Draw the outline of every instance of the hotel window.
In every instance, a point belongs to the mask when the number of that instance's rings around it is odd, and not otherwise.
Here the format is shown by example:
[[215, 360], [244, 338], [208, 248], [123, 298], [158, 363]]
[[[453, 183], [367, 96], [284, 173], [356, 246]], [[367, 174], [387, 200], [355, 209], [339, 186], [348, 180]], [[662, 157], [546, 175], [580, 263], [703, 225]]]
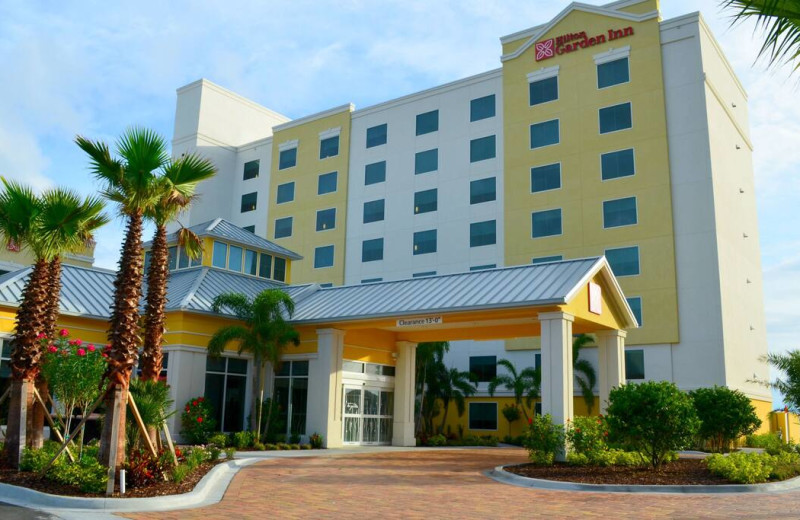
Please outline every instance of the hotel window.
[[604, 253], [614, 275], [618, 277], [623, 276], [632, 276], [640, 274], [639, 246], [633, 246], [629, 247], [606, 249]]
[[339, 136], [337, 135], [335, 136], [320, 140], [320, 149], [319, 158], [322, 159], [329, 157], [337, 156], [339, 153]]
[[384, 182], [386, 177], [386, 161], [380, 161], [380, 162], [369, 164], [365, 166], [365, 185], [369, 185]]
[[496, 135], [492, 135], [486, 137], [470, 140], [470, 162], [472, 163], [494, 158], [496, 157]]
[[363, 209], [363, 223], [370, 223], [384, 220], [385, 200], [383, 199], [373, 201], [365, 202]]
[[531, 149], [557, 144], [560, 142], [559, 127], [559, 120], [557, 119], [530, 125], [530, 145]]
[[332, 267], [334, 262], [334, 245], [324, 246], [315, 248], [314, 264], [314, 268], [323, 268]]
[[296, 166], [297, 158], [297, 148], [293, 148], [289, 149], [280, 151], [279, 156], [279, 170], [290, 168]]
[[257, 203], [257, 192], [254, 192], [242, 195], [241, 200], [241, 212], [243, 213], [255, 210]]
[[305, 360], [297, 361], [284, 361], [275, 375], [275, 402], [276, 422], [282, 425], [286, 425], [285, 435], [304, 435], [306, 431], [306, 425], [308, 394], [309, 361]]
[[599, 128], [601, 134], [628, 129], [632, 128], [632, 111], [630, 102], [620, 104], [599, 109]]
[[286, 273], [286, 259], [278, 257], [274, 257], [274, 266], [273, 279], [277, 281], [284, 282]]
[[489, 118], [495, 117], [496, 113], [496, 108], [495, 95], [489, 95], [480, 98], [472, 99], [470, 103], [470, 121], [473, 122]]
[[387, 144], [387, 124], [382, 124], [372, 127], [368, 128], [366, 131], [366, 148], [369, 148], [377, 146]]
[[244, 426], [244, 414], [246, 390], [248, 361], [244, 359], [224, 357], [215, 357], [207, 356], [204, 396], [211, 406], [219, 431], [240, 431]]
[[434, 253], [437, 251], [437, 230], [426, 230], [428, 231], [415, 232], [413, 236], [413, 254], [416, 255]]
[[331, 172], [329, 173], [321, 174], [318, 178], [318, 195], [320, 195], [335, 192], [337, 189], [338, 172]]
[[277, 186], [277, 194], [276, 203], [280, 204], [293, 201], [295, 192], [295, 183], [293, 182], [282, 184]]
[[536, 257], [532, 258], [531, 263], [534, 264], [546, 263], [550, 262], [561, 261], [564, 257], [561, 255], [551, 255], [553, 256], [548, 256]]
[[532, 82], [529, 85], [529, 105], [532, 106], [544, 103], [558, 99], [558, 79], [557, 75], [552, 77]]
[[625, 360], [626, 380], [641, 380], [645, 379], [644, 352], [643, 350], [625, 350]]
[[477, 247], [496, 244], [496, 220], [470, 223], [470, 247]]
[[368, 262], [382, 260], [383, 256], [384, 238], [378, 238], [376, 239], [364, 240], [362, 243], [362, 262]]
[[177, 268], [180, 269], [188, 268], [191, 264], [192, 267], [197, 266], [202, 264], [202, 259], [199, 257], [194, 259], [190, 259], [184, 247], [178, 247], [178, 257]]
[[640, 327], [643, 325], [642, 316], [642, 301], [641, 297], [628, 297], [626, 299], [637, 322]]
[[469, 424], [468, 426], [470, 430], [497, 430], [498, 418], [498, 407], [497, 403], [485, 403], [471, 402], [469, 405]]
[[[10, 338], [0, 338], [0, 392], [4, 393], [10, 387], [12, 373], [10, 363], [11, 353], [12, 347]], [[3, 407], [3, 413], [8, 411], [7, 405]]]
[[243, 172], [243, 180], [247, 180], [259, 177], [259, 170], [260, 160], [245, 162]]
[[557, 209], [534, 212], [532, 214], [532, 238], [536, 238], [559, 235], [562, 235], [562, 209]]
[[477, 204], [496, 200], [496, 177], [491, 177], [489, 178], [476, 180], [470, 182], [470, 204]]
[[626, 198], [611, 200], [603, 202], [603, 210], [604, 228], [610, 228], [637, 224], [638, 219], [637, 214], [637, 208], [636, 197], [628, 197]]
[[496, 356], [470, 356], [469, 361], [469, 372], [475, 375], [477, 382], [491, 382], [497, 375], [497, 360]]
[[368, 279], [365, 279], [361, 280], [360, 284], [374, 283], [381, 282], [384, 280], [381, 278], [372, 278]]
[[470, 271], [478, 271], [483, 270], [494, 269], [498, 266], [495, 264], [485, 264], [487, 265], [472, 266], [470, 267]]
[[177, 246], [173, 246], [168, 248], [168, 270], [171, 271], [176, 269], [177, 265]]
[[293, 217], [285, 217], [275, 220], [274, 236], [275, 239], [290, 237], [292, 234]]
[[229, 246], [228, 265], [228, 270], [240, 272], [242, 271], [243, 249], [240, 247], [231, 245]]
[[257, 269], [258, 255], [256, 251], [250, 250], [245, 250], [244, 261], [244, 273], [255, 276], [257, 273]]
[[418, 278], [434, 276], [438, 273], [435, 271], [428, 271], [426, 272], [420, 272], [412, 274], [412, 278]]
[[437, 211], [438, 207], [438, 199], [437, 188], [416, 192], [414, 195], [414, 214], [418, 214]]
[[245, 226], [241, 229], [243, 229], [252, 233], [255, 233], [255, 225], [248, 225], [250, 226]]
[[428, 112], [416, 115], [416, 135], [418, 136], [437, 131], [439, 127], [439, 110], [435, 110]]
[[272, 256], [265, 253], [260, 253], [260, 261], [259, 265], [258, 276], [262, 278], [270, 278], [272, 265]]
[[533, 193], [552, 190], [561, 188], [561, 163], [552, 164], [531, 168], [531, 192]]
[[331, 282], [328, 282], [324, 283], [320, 283], [319, 286], [321, 288], [328, 288], [333, 287], [333, 283]]
[[434, 171], [438, 169], [438, 149], [432, 149], [427, 151], [417, 152], [415, 156], [415, 174], [421, 174]]
[[212, 266], [224, 269], [227, 267], [227, 244], [221, 242], [215, 241], [213, 245], [212, 262]]
[[626, 57], [624, 58], [608, 62], [597, 65], [597, 73], [598, 89], [609, 87], [615, 85], [629, 82], [629, 59]]
[[602, 180], [609, 180], [622, 177], [631, 176], [635, 174], [634, 157], [634, 149], [626, 149], [618, 151], [606, 153], [601, 155], [601, 174]]
[[316, 231], [323, 231], [327, 230], [334, 229], [336, 224], [336, 208], [331, 208], [329, 209], [321, 210], [317, 211], [316, 216]]

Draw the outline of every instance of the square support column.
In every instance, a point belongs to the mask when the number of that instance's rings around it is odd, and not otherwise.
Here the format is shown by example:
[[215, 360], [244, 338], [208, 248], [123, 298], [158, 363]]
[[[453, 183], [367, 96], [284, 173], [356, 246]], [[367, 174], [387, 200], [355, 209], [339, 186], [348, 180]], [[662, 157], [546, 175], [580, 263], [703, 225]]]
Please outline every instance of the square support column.
[[336, 448], [342, 446], [342, 364], [345, 332], [337, 329], [317, 329], [317, 359], [310, 363], [309, 372], [309, 398], [307, 412], [307, 431], [308, 435], [318, 432], [323, 436], [326, 448]]
[[595, 333], [598, 349], [599, 387], [600, 413], [605, 415], [608, 405], [608, 400], [611, 389], [622, 385], [626, 382], [624, 345], [627, 332], [620, 330], [610, 330]]
[[408, 342], [396, 342], [398, 353], [395, 374], [395, 380], [392, 446], [416, 446], [415, 431], [415, 419], [414, 415], [415, 405], [415, 377], [416, 343]]
[[573, 418], [573, 370], [572, 347], [572, 324], [575, 316], [562, 312], [551, 312], [538, 314], [541, 328], [542, 382], [541, 386], [542, 402], [542, 414], [550, 414], [554, 423], [564, 425]]

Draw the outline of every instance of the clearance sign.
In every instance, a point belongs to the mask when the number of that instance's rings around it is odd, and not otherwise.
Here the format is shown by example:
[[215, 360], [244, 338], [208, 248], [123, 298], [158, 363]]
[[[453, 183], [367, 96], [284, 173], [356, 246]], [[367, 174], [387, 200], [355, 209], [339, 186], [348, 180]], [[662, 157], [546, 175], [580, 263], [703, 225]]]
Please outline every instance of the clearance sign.
[[541, 41], [535, 43], [535, 57], [536, 61], [540, 61], [552, 58], [556, 55], [560, 55], [573, 52], [575, 51], [633, 35], [634, 33], [633, 27], [630, 26], [622, 29], [609, 29], [606, 34], [600, 34], [595, 36], [589, 37], [585, 31], [577, 33], [571, 33]]

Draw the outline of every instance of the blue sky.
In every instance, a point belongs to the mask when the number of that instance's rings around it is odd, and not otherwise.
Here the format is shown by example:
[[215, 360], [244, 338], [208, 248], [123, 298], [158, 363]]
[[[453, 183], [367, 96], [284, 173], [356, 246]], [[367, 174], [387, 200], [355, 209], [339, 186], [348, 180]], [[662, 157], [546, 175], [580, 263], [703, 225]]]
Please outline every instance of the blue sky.
[[[348, 102], [365, 106], [498, 67], [500, 51], [499, 37], [549, 20], [569, 3], [549, 0], [422, 0], [263, 1], [127, 2], [57, 2], [0, 0], [0, 60], [4, 75], [0, 87], [0, 174], [44, 187], [54, 184], [69, 186], [88, 194], [95, 189], [85, 158], [72, 141], [77, 133], [112, 142], [129, 124], [145, 125], [171, 138], [177, 88], [203, 76], [290, 117], [298, 117]], [[800, 190], [800, 106], [797, 102], [799, 73], [791, 78], [788, 68], [768, 72], [762, 62], [754, 63], [759, 40], [750, 24], [730, 29], [727, 17], [713, 0], [671, 0], [663, 2], [662, 12], [665, 19], [700, 9], [749, 94], [769, 343], [774, 352], [800, 347], [800, 216], [797, 201]], [[97, 265], [114, 268], [123, 230], [118, 219], [98, 234]]]

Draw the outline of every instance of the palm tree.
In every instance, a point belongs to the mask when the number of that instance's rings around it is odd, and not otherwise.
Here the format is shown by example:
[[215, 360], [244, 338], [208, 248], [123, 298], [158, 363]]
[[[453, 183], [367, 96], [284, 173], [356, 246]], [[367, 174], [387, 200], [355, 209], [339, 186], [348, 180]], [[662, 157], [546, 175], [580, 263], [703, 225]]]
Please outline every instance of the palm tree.
[[440, 429], [440, 433], [444, 431], [446, 424], [449, 408], [450, 401], [455, 401], [459, 415], [463, 415], [465, 408], [465, 399], [477, 392], [477, 387], [474, 383], [477, 378], [469, 372], [461, 371], [455, 368], [447, 368], [442, 365], [439, 374], [439, 388], [438, 397], [442, 400], [442, 404], [444, 412]]
[[[238, 293], [224, 293], [217, 296], [212, 303], [213, 312], [219, 312], [225, 308], [232, 312], [243, 324], [225, 326], [215, 332], [208, 344], [208, 351], [210, 356], [219, 356], [230, 342], [237, 342], [239, 346], [239, 353], [250, 352], [254, 357], [255, 372], [251, 413], [251, 424], [257, 419], [264, 388], [263, 374], [268, 361], [273, 371], [268, 411], [264, 430], [268, 432], [274, 404], [274, 372], [280, 364], [282, 355], [288, 344], [299, 345], [299, 334], [286, 320], [294, 314], [294, 302], [288, 294], [279, 289], [268, 289], [261, 292], [251, 302], [245, 295]], [[260, 430], [260, 423], [256, 429]]]
[[596, 371], [590, 362], [585, 359], [580, 359], [580, 353], [583, 348], [593, 343], [592, 337], [585, 334], [581, 334], [574, 337], [572, 346], [573, 352], [573, 369], [574, 377], [579, 386], [587, 408], [587, 415], [591, 415], [594, 404], [594, 389], [597, 379]]
[[797, 70], [800, 66], [800, 35], [800, 0], [721, 0], [722, 7], [734, 11], [732, 24], [749, 19], [755, 19], [756, 27], [766, 32], [766, 37], [759, 53], [759, 57], [766, 56], [770, 66], [797, 61], [792, 70]]
[[[162, 346], [164, 330], [169, 257], [167, 239], [166, 225], [175, 219], [178, 213], [188, 207], [195, 199], [195, 189], [200, 182], [213, 176], [217, 172], [211, 162], [196, 155], [192, 154], [183, 156], [169, 164], [166, 168], [163, 176], [158, 181], [159, 201], [147, 212], [147, 217], [155, 223], [156, 229], [152, 243], [151, 258], [147, 274], [147, 293], [146, 298], [144, 344], [140, 360], [141, 378], [146, 381], [157, 381], [161, 373], [163, 362]], [[179, 244], [191, 259], [200, 256], [202, 245], [200, 239], [191, 231], [182, 227], [177, 234]]]
[[415, 379], [417, 402], [416, 434], [424, 431], [429, 423], [432, 416], [435, 402], [435, 395], [433, 399], [426, 399], [426, 395], [430, 389], [431, 383], [435, 384], [435, 378], [429, 376], [435, 373], [436, 367], [441, 364], [444, 354], [449, 351], [449, 342], [426, 342], [417, 344], [416, 351]]
[[505, 368], [508, 373], [506, 374], [495, 376], [489, 383], [488, 389], [490, 396], [494, 396], [497, 387], [502, 386], [507, 390], [513, 392], [515, 403], [522, 411], [527, 423], [529, 419], [526, 408], [522, 403], [523, 398], [525, 398], [527, 407], [531, 407], [534, 400], [540, 398], [541, 380], [541, 368], [528, 367], [517, 373], [516, 367], [509, 360], [503, 359], [497, 360], [497, 366]]
[[[104, 421], [101, 437], [100, 459], [104, 464], [118, 468], [124, 461], [127, 390], [140, 345], [139, 326], [139, 307], [143, 274], [143, 258], [141, 242], [143, 219], [159, 200], [158, 178], [169, 161], [165, 140], [153, 131], [139, 128], [129, 128], [118, 140], [115, 147], [116, 157], [112, 157], [108, 144], [78, 136], [75, 143], [89, 155], [92, 173], [103, 184], [102, 195], [118, 205], [119, 214], [126, 219], [126, 231], [117, 273], [108, 334], [110, 346], [109, 363], [102, 381], [107, 381], [106, 412], [110, 418], [115, 406], [119, 414], [118, 436], [112, 438], [112, 420]], [[115, 461], [110, 458], [112, 442], [117, 446]], [[115, 388], [122, 392], [118, 402], [115, 398]]]
[[796, 414], [800, 412], [800, 350], [794, 350], [784, 353], [770, 353], [762, 359], [767, 363], [785, 374], [785, 378], [779, 378], [772, 381], [756, 381], [780, 392], [784, 396], [784, 401], [791, 411]]

